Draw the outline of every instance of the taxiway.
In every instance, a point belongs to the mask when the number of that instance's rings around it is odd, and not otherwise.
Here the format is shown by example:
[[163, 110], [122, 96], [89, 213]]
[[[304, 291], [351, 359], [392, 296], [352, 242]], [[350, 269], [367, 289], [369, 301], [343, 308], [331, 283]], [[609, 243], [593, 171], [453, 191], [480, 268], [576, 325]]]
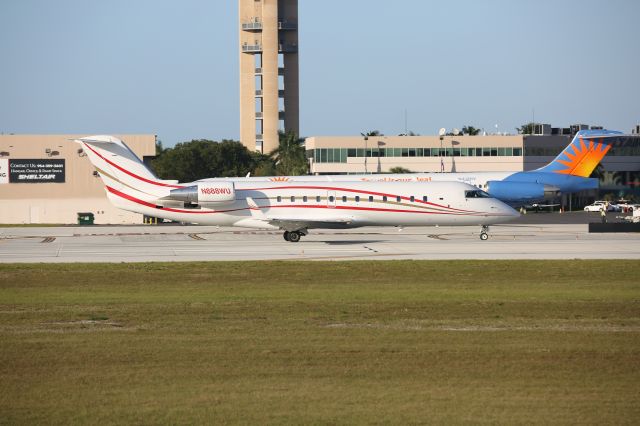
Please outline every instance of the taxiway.
[[433, 227], [397, 229], [393, 228], [366, 228], [344, 231], [315, 230], [296, 244], [284, 241], [280, 232], [198, 226], [125, 226], [0, 228], [0, 263], [119, 262], [182, 261], [261, 260], [343, 260], [366, 259], [640, 259], [640, 234], [588, 234], [587, 224], [517, 224], [491, 227], [489, 241], [479, 240], [479, 227]]

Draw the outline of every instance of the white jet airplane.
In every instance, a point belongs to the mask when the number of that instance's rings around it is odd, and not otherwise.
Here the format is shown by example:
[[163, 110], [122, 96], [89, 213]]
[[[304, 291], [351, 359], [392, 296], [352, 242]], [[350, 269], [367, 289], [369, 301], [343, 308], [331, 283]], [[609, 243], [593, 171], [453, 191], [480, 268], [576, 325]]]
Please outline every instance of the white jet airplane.
[[79, 143], [103, 180], [108, 198], [118, 208], [151, 216], [175, 221], [211, 225], [284, 230], [284, 240], [296, 242], [312, 228], [340, 229], [373, 226], [481, 225], [480, 239], [488, 239], [488, 225], [503, 223], [520, 215], [515, 210], [476, 187], [461, 182], [380, 182], [344, 181], [335, 183], [298, 181], [294, 182], [262, 182], [237, 179], [222, 179], [185, 183], [158, 179], [122, 141], [112, 136], [93, 136], [74, 140]]

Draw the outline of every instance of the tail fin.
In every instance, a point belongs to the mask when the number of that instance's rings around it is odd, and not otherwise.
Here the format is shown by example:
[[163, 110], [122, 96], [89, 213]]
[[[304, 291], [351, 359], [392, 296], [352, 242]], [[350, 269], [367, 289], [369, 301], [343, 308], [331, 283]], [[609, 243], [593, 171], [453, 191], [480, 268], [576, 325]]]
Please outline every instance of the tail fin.
[[99, 135], [76, 139], [75, 142], [79, 143], [101, 177], [105, 186], [108, 197], [116, 206], [121, 207], [124, 199], [123, 195], [132, 196], [142, 200], [151, 201], [168, 195], [170, 190], [183, 187], [175, 181], [164, 181], [157, 178], [131, 150], [124, 142], [112, 136]]
[[570, 144], [549, 164], [537, 170], [538, 171], [570, 175], [584, 177], [589, 177], [595, 168], [608, 152], [611, 148], [613, 142], [620, 140], [625, 135], [621, 132], [606, 130], [584, 130], [578, 132]]

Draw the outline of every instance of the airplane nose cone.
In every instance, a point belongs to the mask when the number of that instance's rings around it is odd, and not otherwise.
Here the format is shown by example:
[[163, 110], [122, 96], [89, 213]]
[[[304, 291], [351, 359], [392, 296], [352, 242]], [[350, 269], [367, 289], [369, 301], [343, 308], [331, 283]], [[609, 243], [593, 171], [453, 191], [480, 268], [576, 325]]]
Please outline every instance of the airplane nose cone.
[[521, 216], [519, 212], [508, 205], [496, 199], [494, 205], [492, 206], [492, 210], [508, 220], [514, 219]]

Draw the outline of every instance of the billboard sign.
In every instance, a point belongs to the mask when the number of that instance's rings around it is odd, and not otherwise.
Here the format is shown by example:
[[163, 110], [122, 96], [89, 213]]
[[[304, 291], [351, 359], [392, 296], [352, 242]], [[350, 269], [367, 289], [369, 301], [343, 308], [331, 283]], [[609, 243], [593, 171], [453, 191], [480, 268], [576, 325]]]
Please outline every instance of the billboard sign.
[[65, 159], [9, 159], [9, 183], [65, 183]]
[[9, 183], [9, 172], [8, 159], [4, 159], [0, 158], [0, 184], [5, 184]]

